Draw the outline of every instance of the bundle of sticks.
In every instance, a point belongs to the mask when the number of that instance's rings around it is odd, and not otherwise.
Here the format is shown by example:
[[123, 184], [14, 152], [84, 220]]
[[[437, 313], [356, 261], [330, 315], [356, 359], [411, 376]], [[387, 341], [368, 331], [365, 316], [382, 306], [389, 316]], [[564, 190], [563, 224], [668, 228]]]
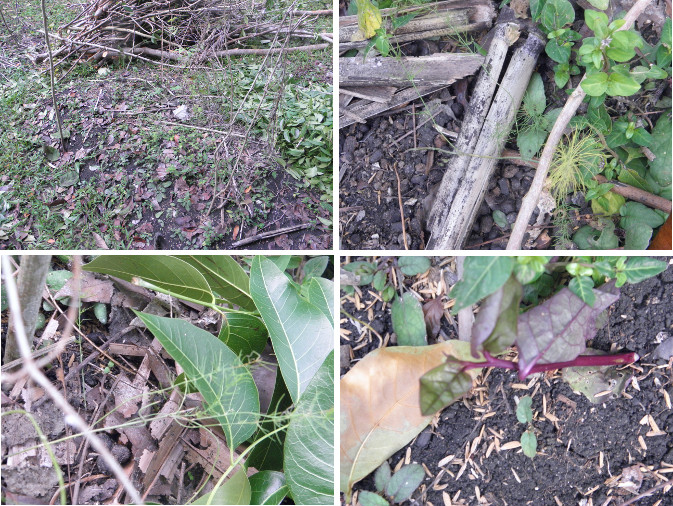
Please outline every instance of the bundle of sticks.
[[[57, 56], [66, 52], [85, 51], [98, 59], [120, 54], [137, 55], [141, 54], [176, 61], [184, 61], [187, 57], [185, 50], [192, 48], [190, 56], [198, 61], [235, 49], [245, 48], [250, 40], [262, 36], [267, 39], [290, 34], [294, 37], [320, 37], [314, 31], [302, 29], [308, 19], [315, 19], [300, 11], [289, 12], [266, 9], [263, 2], [252, 0], [92, 0], [75, 19], [58, 29], [58, 34], [49, 34], [66, 44], [56, 52]], [[38, 63], [47, 57], [47, 53], [36, 55], [34, 59]]]

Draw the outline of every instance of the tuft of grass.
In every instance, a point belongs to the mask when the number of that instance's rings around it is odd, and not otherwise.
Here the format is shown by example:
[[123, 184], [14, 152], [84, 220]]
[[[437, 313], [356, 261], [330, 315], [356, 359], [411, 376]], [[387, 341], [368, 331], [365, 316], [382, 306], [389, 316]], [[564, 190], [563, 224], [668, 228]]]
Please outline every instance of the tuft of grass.
[[559, 144], [554, 156], [549, 173], [548, 180], [553, 197], [559, 202], [569, 194], [579, 190], [585, 191], [587, 183], [592, 177], [600, 172], [605, 163], [606, 158], [602, 145], [596, 137], [576, 129], [570, 135], [565, 136], [565, 142]]

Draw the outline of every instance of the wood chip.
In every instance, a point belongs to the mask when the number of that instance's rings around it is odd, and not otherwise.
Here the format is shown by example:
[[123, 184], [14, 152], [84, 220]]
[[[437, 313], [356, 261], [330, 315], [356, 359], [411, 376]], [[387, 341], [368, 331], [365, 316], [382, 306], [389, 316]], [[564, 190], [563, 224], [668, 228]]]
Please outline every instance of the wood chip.
[[448, 455], [439, 461], [437, 465], [440, 468], [445, 466], [454, 460], [455, 456], [456, 455]]
[[505, 450], [516, 449], [521, 447], [521, 443], [518, 441], [511, 441], [504, 444], [500, 447], [501, 450]]
[[520, 484], [522, 483], [519, 477], [513, 468], [511, 468], [511, 470], [517, 482]]
[[647, 446], [644, 439], [640, 434], [638, 437], [638, 441], [642, 449], [646, 451], [647, 450]]

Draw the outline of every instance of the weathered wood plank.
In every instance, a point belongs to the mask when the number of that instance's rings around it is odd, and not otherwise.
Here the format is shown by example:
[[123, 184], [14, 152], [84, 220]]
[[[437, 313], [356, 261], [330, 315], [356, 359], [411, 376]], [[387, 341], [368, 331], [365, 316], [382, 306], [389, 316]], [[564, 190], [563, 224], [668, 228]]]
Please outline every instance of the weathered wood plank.
[[[381, 10], [384, 25], [388, 33], [392, 32], [391, 18], [399, 17], [412, 12], [419, 12], [418, 16], [403, 26], [397, 29], [390, 39], [393, 42], [400, 42], [481, 30], [490, 28], [495, 15], [493, 4], [490, 0], [473, 0], [469, 2], [451, 0], [402, 9], [393, 8]], [[358, 29], [357, 16], [342, 16], [339, 21], [339, 51], [367, 46], [368, 40], [356, 40]]]
[[339, 59], [339, 80], [340, 86], [354, 87], [359, 86], [387, 86], [406, 87], [411, 85], [418, 86], [439, 86], [448, 85], [462, 78], [476, 73], [484, 61], [484, 56], [477, 54], [438, 53], [433, 55], [417, 57], [371, 57], [364, 59], [357, 57]]
[[340, 94], [363, 99], [375, 102], [386, 103], [390, 101], [397, 90], [397, 88], [392, 86], [361, 86], [350, 88], [340, 86], [339, 89]]

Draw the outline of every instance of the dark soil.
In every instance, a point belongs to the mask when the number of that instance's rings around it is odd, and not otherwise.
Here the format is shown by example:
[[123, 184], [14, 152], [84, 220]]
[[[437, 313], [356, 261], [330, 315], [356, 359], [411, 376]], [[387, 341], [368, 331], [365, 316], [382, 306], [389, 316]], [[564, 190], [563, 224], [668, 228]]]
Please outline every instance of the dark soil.
[[[528, 378], [522, 383], [513, 371], [491, 369], [482, 374], [470, 394], [442, 411], [437, 425], [427, 427], [415, 440], [387, 460], [394, 469], [410, 453], [410, 461], [424, 464], [432, 477], [428, 476], [407, 504], [449, 504], [476, 505], [545, 505], [608, 504], [620, 504], [672, 477], [656, 471], [673, 466], [673, 414], [665, 398], [673, 396], [673, 372], [671, 362], [653, 358], [653, 352], [660, 343], [673, 335], [673, 264], [656, 278], [622, 288], [620, 300], [610, 308], [609, 323], [588, 346], [603, 350], [631, 350], [641, 355], [640, 361], [623, 371], [631, 376], [621, 397], [593, 405], [584, 395], [574, 392], [558, 372]], [[533, 425], [538, 437], [538, 452], [534, 459], [524, 456], [519, 448], [497, 450], [508, 442], [518, 441], [525, 427], [516, 420], [516, 398], [532, 395], [534, 418]], [[375, 320], [370, 322], [366, 312], [357, 310], [346, 301], [343, 309], [376, 327], [381, 334], [392, 333], [389, 311], [382, 312], [380, 302], [374, 305]], [[660, 489], [635, 503], [639, 505], [672, 505], [673, 500]], [[354, 351], [353, 363], [342, 354], [342, 375], [360, 358], [379, 345], [375, 337], [371, 344]], [[355, 486], [355, 490], [376, 490], [370, 475]], [[666, 435], [647, 435], [652, 429], [647, 414]], [[455, 335], [445, 320], [442, 328], [449, 337]], [[341, 325], [359, 335], [350, 321]], [[342, 346], [350, 343], [342, 338]], [[363, 296], [365, 307], [369, 298]]]

